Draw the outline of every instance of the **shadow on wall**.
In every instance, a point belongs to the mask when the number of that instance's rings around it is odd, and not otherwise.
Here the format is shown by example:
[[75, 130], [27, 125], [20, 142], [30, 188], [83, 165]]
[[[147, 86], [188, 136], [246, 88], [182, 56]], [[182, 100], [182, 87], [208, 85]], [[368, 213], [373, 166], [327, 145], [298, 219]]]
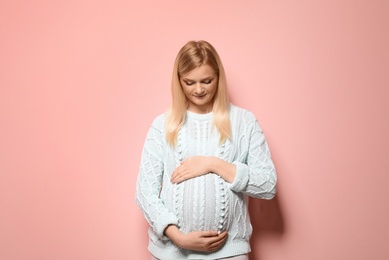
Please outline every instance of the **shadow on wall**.
[[285, 232], [285, 228], [280, 206], [278, 201], [279, 193], [271, 200], [256, 199], [250, 198], [249, 205], [249, 209], [251, 222], [253, 227], [253, 234], [251, 238], [251, 247], [252, 251], [250, 254], [250, 260], [260, 260], [261, 251], [260, 244], [260, 237], [265, 234], [269, 234], [273, 236], [281, 237]]

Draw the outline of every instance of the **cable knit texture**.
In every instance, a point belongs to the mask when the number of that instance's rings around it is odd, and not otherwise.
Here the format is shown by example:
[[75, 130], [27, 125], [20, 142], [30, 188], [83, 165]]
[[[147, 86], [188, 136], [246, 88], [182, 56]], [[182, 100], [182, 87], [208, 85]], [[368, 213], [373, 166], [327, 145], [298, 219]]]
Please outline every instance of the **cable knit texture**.
[[[251, 112], [230, 104], [230, 119], [232, 130], [232, 139], [219, 145], [219, 134], [216, 129], [212, 127], [212, 113], [204, 114], [196, 114], [188, 111], [185, 123], [179, 132], [177, 146], [173, 148], [165, 142], [165, 115], [158, 116], [150, 127], [143, 150], [137, 183], [136, 200], [150, 225], [149, 234], [149, 250], [153, 255], [162, 260], [191, 259], [214, 259], [242, 254], [250, 252], [249, 240], [252, 233], [252, 229], [248, 213], [248, 196], [265, 199], [271, 199], [276, 193], [276, 173], [264, 135], [255, 117]], [[171, 175], [184, 159], [197, 155], [206, 156], [216, 156], [226, 161], [236, 165], [236, 175], [233, 183], [229, 183], [213, 172], [177, 184], [172, 184], [170, 180]], [[229, 235], [225, 245], [217, 251], [212, 253], [204, 253], [181, 249], [174, 244], [162, 233], [169, 224], [177, 225], [182, 233], [200, 230], [213, 230], [222, 231], [227, 230]]]

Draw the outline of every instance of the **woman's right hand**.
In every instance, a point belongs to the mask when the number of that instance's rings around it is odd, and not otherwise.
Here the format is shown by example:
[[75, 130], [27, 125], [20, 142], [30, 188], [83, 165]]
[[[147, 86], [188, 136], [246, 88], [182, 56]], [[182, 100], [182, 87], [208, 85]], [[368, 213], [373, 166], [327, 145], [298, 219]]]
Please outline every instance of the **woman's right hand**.
[[219, 235], [217, 231], [195, 231], [184, 234], [180, 231], [178, 229], [175, 225], [169, 225], [165, 230], [165, 234], [178, 246], [184, 249], [186, 249], [203, 252], [212, 252], [217, 250], [223, 245], [226, 240], [228, 236], [227, 230], [220, 233]]

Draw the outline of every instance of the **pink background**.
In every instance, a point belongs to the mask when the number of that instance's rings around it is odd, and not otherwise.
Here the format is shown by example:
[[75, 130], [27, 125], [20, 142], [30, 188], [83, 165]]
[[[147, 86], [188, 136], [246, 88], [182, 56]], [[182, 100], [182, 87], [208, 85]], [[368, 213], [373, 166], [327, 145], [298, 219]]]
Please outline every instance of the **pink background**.
[[170, 80], [174, 58], [180, 47], [189, 40], [207, 39], [220, 53], [227, 73], [233, 102], [254, 112], [266, 134], [279, 175], [278, 196], [272, 201], [251, 200], [251, 213], [254, 230], [251, 260], [354, 259], [389, 259], [388, 234], [389, 205], [388, 201], [389, 169], [388, 151], [389, 147], [389, 0], [272, 1], [254, 0], [240, 1], [210, 0], [184, 1], [91, 1], [8, 0], [0, 3], [0, 260], [100, 260], [149, 259], [147, 248], [147, 224], [135, 203], [135, 185], [143, 142], [148, 128], [154, 117], [164, 111], [170, 101]]

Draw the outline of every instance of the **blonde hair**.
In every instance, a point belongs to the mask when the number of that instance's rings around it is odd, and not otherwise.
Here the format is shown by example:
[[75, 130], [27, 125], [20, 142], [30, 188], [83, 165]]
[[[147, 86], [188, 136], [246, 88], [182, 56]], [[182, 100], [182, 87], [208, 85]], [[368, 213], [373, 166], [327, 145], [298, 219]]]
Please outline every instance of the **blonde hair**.
[[166, 126], [166, 138], [168, 143], [174, 147], [176, 146], [178, 133], [185, 121], [186, 117], [186, 112], [188, 105], [188, 101], [182, 89], [180, 82], [180, 76], [184, 75], [197, 68], [203, 65], [209, 65], [215, 72], [218, 76], [218, 83], [217, 90], [214, 97], [213, 110], [213, 126], [216, 127], [220, 135], [220, 144], [231, 138], [231, 129], [229, 117], [229, 102], [225, 72], [219, 55], [211, 44], [205, 41], [190, 41], [181, 48], [176, 58], [173, 69], [172, 84], [171, 88], [172, 92], [172, 103], [167, 115]]

